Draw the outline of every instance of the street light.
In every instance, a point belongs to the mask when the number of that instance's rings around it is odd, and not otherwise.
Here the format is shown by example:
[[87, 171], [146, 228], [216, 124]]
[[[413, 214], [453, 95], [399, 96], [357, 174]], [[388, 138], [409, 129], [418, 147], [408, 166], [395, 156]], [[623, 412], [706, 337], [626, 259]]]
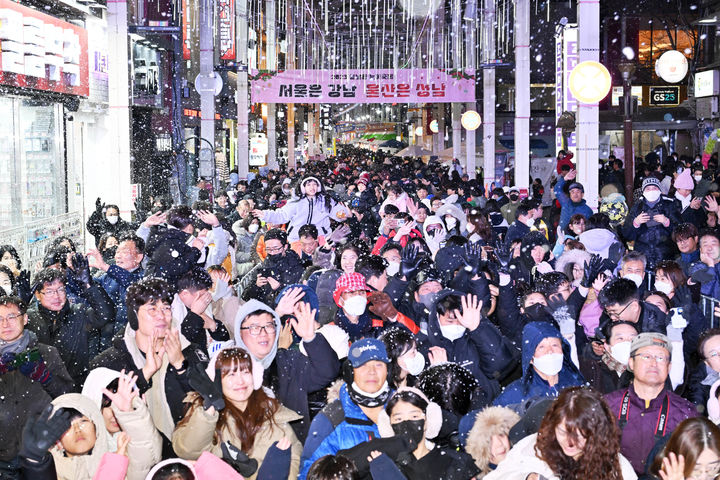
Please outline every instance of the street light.
[[585, 61], [578, 64], [572, 71], [569, 77], [569, 87], [573, 95], [579, 102], [587, 104], [594, 104], [605, 98], [609, 92], [611, 87], [611, 79], [610, 74], [606, 67], [600, 63], [595, 61]]
[[625, 178], [625, 195], [628, 206], [631, 206], [633, 202], [634, 178], [634, 162], [632, 136], [632, 115], [631, 82], [632, 76], [636, 70], [636, 66], [634, 62], [628, 60], [624, 60], [618, 64], [618, 68], [622, 74], [623, 82], [624, 124], [624, 136]]
[[481, 124], [481, 117], [479, 113], [473, 110], [468, 110], [462, 114], [461, 119], [461, 123], [463, 127], [467, 130], [472, 131], [476, 130]]

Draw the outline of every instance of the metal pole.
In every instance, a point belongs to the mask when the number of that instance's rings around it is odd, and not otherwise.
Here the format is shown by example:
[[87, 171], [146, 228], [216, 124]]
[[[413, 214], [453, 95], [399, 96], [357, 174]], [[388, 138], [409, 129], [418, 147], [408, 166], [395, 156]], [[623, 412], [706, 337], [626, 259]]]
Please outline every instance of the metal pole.
[[624, 164], [625, 184], [625, 195], [628, 206], [631, 206], [633, 202], [634, 184], [634, 167], [633, 144], [632, 104], [631, 89], [631, 83], [630, 74], [623, 74], [624, 123], [623, 121], [624, 145], [624, 154], [625, 160]]
[[[212, 0], [200, 0], [199, 16], [200, 20], [200, 74], [196, 80], [196, 88], [199, 92], [201, 103], [201, 137], [214, 146], [215, 132], [214, 54], [213, 41], [213, 7]], [[217, 180], [214, 176], [214, 150], [201, 143], [199, 159], [199, 176], [212, 177], [213, 185], [217, 188]]]
[[[459, 0], [454, 0], [452, 15], [452, 30], [453, 34], [452, 38], [453, 64], [454, 68], [462, 68], [461, 63], [462, 42], [461, 41], [462, 36], [461, 27], [461, 6]], [[453, 152], [453, 158], [459, 160], [461, 157], [462, 133], [461, 126], [461, 118], [462, 104], [458, 103], [453, 103], [451, 108]]]
[[529, 47], [530, 35], [529, 31], [530, 15], [530, 0], [516, 0], [515, 36], [515, 58], [516, 62], [515, 75], [516, 90], [514, 139], [515, 161], [515, 185], [520, 189], [529, 189], [529, 164], [530, 160], [529, 139], [530, 99], [530, 54]]
[[[598, 166], [599, 140], [599, 113], [597, 104], [585, 104], [578, 101], [577, 120], [577, 155], [576, 166], [578, 170], [577, 180], [584, 185], [585, 193], [584, 197], [589, 207], [596, 211], [598, 204], [598, 179], [599, 175]], [[599, 0], [578, 0], [578, 62], [591, 61], [599, 61], [599, 40], [600, 36], [599, 5]]]
[[[477, 47], [476, 34], [476, 30], [477, 4], [476, 0], [468, 0], [466, 6], [466, 46], [467, 68], [472, 71], [474, 76], [476, 68], [475, 53]], [[469, 129], [466, 133], [466, 172], [471, 180], [476, 178], [476, 131]], [[477, 109], [477, 102], [475, 101], [466, 103], [466, 108], [473, 111]], [[475, 98], [475, 89], [473, 85], [473, 98]]]
[[[267, 38], [266, 45], [266, 65], [268, 70], [273, 71], [277, 70], [276, 41], [276, 4], [275, 0], [266, 0], [266, 34]], [[267, 113], [268, 156], [267, 161], [269, 169], [278, 169], [277, 158], [276, 112], [276, 104], [268, 104]]]
[[249, 168], [249, 110], [248, 87], [248, 39], [247, 0], [236, 0], [236, 31], [237, 79], [236, 91], [237, 115], [237, 165], [239, 178], [247, 179]]
[[[495, 179], [495, 114], [496, 96], [495, 89], [496, 73], [494, 68], [484, 68], [483, 73], [483, 167], [484, 183], [487, 188]], [[495, 37], [494, 33], [495, 13], [495, 0], [484, 0], [483, 31], [484, 29], [483, 63], [495, 62]]]
[[[291, 70], [295, 68], [295, 35], [293, 15], [295, 15], [295, 10], [292, 5], [292, 2], [287, 2], [287, 12], [286, 16], [287, 20], [287, 42], [286, 69]], [[296, 169], [295, 146], [295, 105], [290, 102], [287, 106], [287, 127], [288, 169]]]

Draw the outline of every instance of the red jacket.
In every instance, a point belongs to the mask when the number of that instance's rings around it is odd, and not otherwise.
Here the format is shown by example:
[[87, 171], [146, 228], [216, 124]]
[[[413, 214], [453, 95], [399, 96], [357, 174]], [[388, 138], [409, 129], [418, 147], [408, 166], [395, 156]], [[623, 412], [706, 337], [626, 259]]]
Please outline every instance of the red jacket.
[[574, 156], [575, 155], [571, 152], [567, 152], [562, 158], [558, 160], [556, 168], [557, 168], [557, 173], [560, 174], [562, 173], [561, 168], [564, 164], [565, 165], [569, 166], [571, 170], [575, 169], [575, 165], [571, 160]]

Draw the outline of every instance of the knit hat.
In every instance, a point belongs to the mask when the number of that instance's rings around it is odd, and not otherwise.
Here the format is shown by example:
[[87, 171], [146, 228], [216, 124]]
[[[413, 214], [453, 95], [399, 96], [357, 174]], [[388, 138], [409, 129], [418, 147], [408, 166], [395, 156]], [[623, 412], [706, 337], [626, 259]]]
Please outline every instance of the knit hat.
[[666, 335], [655, 332], [643, 332], [633, 339], [631, 343], [630, 352], [631, 357], [641, 348], [652, 346], [658, 346], [666, 349], [671, 355], [672, 351], [672, 344]]
[[582, 191], [584, 194], [584, 188], [582, 184], [577, 182], [573, 182], [569, 187], [568, 191], [570, 191], [574, 189], [578, 189]]
[[355, 272], [351, 273], [346, 273], [342, 275], [337, 279], [333, 296], [335, 303], [339, 305], [339, 300], [343, 292], [354, 291], [363, 290], [370, 291], [370, 289], [366, 283], [365, 278], [362, 274]]
[[675, 180], [674, 185], [676, 189], [682, 189], [693, 190], [694, 186], [694, 182], [692, 178], [690, 169], [684, 169], [678, 176]]
[[380, 340], [373, 338], [364, 338], [354, 342], [350, 347], [348, 358], [352, 367], [357, 368], [372, 360], [376, 360], [387, 364], [391, 363], [387, 355], [385, 344]]
[[660, 189], [660, 181], [656, 178], [651, 176], [644, 179], [642, 183], [642, 188], [640, 189], [644, 191], [644, 189], [648, 186], [654, 186]]

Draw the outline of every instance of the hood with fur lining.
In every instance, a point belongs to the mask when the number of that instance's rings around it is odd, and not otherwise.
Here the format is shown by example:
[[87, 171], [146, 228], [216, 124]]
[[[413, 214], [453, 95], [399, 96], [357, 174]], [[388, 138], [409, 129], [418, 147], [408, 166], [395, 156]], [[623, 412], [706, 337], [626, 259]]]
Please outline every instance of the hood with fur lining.
[[480, 478], [491, 471], [489, 466], [491, 454], [491, 440], [494, 435], [507, 435], [511, 428], [520, 420], [520, 416], [510, 408], [495, 406], [493, 407], [488, 407], [478, 413], [473, 426], [468, 433], [466, 448], [466, 452], [472, 456], [481, 472]]

